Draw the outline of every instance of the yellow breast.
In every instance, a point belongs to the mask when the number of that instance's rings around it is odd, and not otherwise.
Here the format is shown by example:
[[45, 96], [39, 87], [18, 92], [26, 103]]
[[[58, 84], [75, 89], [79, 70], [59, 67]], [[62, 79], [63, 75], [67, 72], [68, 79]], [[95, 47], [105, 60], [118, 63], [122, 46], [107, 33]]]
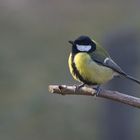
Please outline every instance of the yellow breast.
[[[74, 58], [74, 62], [76, 67], [79, 72], [79, 73], [85, 80], [90, 82], [94, 84], [96, 83], [97, 84], [102, 84], [112, 79], [114, 74], [114, 71], [111, 69], [104, 66], [102, 66], [93, 61], [87, 53], [79, 53], [77, 54], [76, 54]], [[69, 65], [70, 71], [73, 76], [76, 80], [80, 80], [74, 75], [72, 66], [70, 65], [72, 64], [71, 60], [71, 56], [70, 54], [69, 61]]]

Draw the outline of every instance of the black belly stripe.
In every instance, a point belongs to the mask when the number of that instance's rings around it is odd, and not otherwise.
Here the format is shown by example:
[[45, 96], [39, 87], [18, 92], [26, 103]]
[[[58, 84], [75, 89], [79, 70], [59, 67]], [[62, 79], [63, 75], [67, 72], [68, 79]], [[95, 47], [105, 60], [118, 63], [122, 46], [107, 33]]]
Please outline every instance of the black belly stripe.
[[75, 55], [73, 53], [71, 58], [72, 60], [72, 66], [74, 75], [82, 82], [88, 85], [96, 85], [96, 84], [89, 81], [83, 78], [81, 74], [79, 72], [74, 61], [74, 59]]

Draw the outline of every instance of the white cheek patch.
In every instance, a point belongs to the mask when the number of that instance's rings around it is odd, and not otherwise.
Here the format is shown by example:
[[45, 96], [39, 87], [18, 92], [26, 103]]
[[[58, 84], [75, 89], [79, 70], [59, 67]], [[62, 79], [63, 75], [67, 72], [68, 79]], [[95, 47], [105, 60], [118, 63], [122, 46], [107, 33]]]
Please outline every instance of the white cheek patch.
[[79, 51], [83, 51], [87, 52], [91, 49], [91, 45], [79, 45], [77, 44], [76, 46]]

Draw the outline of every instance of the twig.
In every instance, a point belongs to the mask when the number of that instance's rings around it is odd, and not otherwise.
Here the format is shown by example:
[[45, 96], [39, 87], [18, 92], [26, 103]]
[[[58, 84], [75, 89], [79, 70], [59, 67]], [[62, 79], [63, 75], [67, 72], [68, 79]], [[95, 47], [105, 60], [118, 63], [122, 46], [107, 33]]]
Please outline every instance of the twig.
[[[75, 89], [77, 88], [74, 86], [58, 85], [49, 85], [49, 91], [50, 93], [54, 93], [64, 95], [79, 95], [94, 96], [96, 95], [96, 90], [95, 90], [92, 88], [87, 87], [83, 87], [79, 89]], [[135, 97], [121, 93], [117, 91], [103, 90], [102, 89], [98, 95], [98, 97], [106, 98], [109, 99], [123, 103], [134, 107], [140, 108], [140, 98]]]

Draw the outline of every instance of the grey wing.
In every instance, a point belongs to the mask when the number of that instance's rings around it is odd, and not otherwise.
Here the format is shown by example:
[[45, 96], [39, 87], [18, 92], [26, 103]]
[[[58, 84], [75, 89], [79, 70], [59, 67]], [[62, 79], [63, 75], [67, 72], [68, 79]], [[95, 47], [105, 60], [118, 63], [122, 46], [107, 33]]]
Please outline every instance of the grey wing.
[[92, 59], [101, 65], [105, 66], [112, 69], [116, 72], [122, 75], [126, 75], [126, 73], [120, 68], [121, 67], [117, 65], [110, 57], [102, 58], [102, 59], [98, 57], [94, 57], [94, 59], [92, 56]]
[[108, 57], [104, 59], [103, 65], [104, 65], [108, 67], [121, 74], [126, 75], [124, 71], [120, 68], [121, 67], [117, 65], [111, 58]]
[[137, 79], [131, 76], [126, 74], [112, 59], [108, 56], [106, 57], [107, 56], [101, 57], [98, 56], [100, 55], [94, 55], [94, 58], [93, 56], [91, 57], [93, 61], [94, 61], [99, 64], [103, 66], [105, 66], [112, 69], [113, 70], [120, 75], [121, 75], [139, 84], [140, 84], [140, 80]]

